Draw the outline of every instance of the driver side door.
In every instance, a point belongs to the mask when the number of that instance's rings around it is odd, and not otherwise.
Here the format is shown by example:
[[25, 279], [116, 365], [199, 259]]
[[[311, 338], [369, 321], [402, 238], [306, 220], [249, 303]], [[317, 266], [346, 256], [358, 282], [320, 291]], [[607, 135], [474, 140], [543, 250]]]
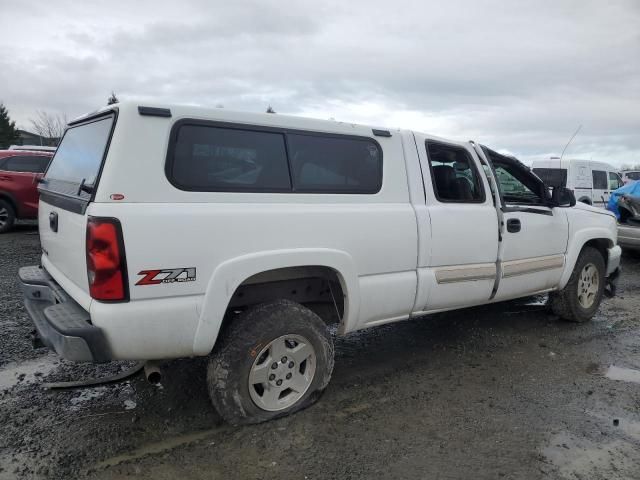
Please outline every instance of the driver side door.
[[521, 164], [515, 160], [492, 152], [489, 156], [493, 167], [500, 194], [502, 215], [501, 235], [502, 239], [499, 250], [499, 281], [494, 300], [505, 300], [545, 291], [555, 287], [559, 281], [563, 271], [568, 238], [568, 221], [565, 211], [561, 208], [549, 208], [545, 191], [546, 187]]

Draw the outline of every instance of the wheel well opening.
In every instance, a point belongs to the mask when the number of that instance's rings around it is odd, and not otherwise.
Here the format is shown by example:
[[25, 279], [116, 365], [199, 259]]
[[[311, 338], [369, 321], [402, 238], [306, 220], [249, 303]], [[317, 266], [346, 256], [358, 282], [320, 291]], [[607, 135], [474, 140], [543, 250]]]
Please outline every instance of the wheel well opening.
[[583, 249], [588, 246], [594, 248], [599, 251], [603, 258], [606, 267], [608, 260], [608, 248], [612, 247], [612, 242], [607, 239], [592, 239], [585, 243]]
[[579, 199], [579, 202], [586, 203], [584, 204], [592, 205], [592, 200], [587, 197], [583, 197]]
[[0, 194], [0, 200], [2, 200], [8, 203], [13, 209], [16, 216], [18, 215], [17, 206], [11, 197], [6, 195]]
[[304, 266], [302, 267], [290, 267], [271, 270], [259, 273], [248, 278], [237, 287], [229, 303], [225, 316], [224, 323], [254, 305], [282, 299], [287, 299], [304, 305], [322, 318], [327, 325], [340, 324], [344, 316], [345, 306], [345, 290], [340, 276], [334, 269], [323, 266]]

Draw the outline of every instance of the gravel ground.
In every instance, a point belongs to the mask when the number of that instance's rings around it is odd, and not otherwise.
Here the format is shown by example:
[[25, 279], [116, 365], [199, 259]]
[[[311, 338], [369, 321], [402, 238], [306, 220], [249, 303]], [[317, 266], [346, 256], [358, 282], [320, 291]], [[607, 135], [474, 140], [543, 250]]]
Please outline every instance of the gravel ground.
[[0, 478], [74, 478], [113, 479], [131, 476], [152, 479], [310, 478], [487, 479], [505, 478], [614, 479], [640, 478], [640, 382], [639, 258], [625, 256], [618, 297], [605, 301], [594, 321], [584, 325], [567, 324], [548, 314], [539, 298], [452, 313], [372, 329], [337, 339], [337, 356], [333, 380], [320, 403], [296, 415], [261, 425], [237, 428], [223, 424], [208, 402], [205, 386], [205, 362], [201, 359], [168, 362], [161, 386], [150, 385], [139, 376], [121, 383], [67, 391], [44, 391], [41, 382], [111, 374], [130, 366], [129, 362], [98, 366], [69, 364], [43, 349], [32, 350], [30, 339], [31, 326], [21, 302], [16, 276], [19, 266], [38, 263], [38, 232], [29, 224], [0, 237]]

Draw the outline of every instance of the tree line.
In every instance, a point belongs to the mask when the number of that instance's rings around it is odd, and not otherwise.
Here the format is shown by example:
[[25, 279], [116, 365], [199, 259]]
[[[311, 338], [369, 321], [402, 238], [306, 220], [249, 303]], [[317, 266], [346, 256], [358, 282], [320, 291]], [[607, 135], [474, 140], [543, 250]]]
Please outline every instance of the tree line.
[[[43, 111], [37, 111], [35, 117], [30, 120], [32, 132], [45, 139], [48, 139], [53, 145], [51, 146], [56, 146], [61, 138], [68, 122], [65, 114], [54, 114]], [[20, 135], [17, 127], [15, 121], [11, 120], [8, 110], [4, 104], [0, 102], [0, 149], [5, 149], [20, 142]]]

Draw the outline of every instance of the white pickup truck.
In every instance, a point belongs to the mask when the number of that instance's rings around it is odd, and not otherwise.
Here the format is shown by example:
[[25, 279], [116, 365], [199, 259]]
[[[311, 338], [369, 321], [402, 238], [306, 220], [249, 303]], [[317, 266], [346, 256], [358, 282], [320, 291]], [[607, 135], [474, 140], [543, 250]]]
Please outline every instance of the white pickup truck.
[[271, 114], [253, 114], [179, 106], [142, 106], [122, 102], [75, 120], [69, 126], [40, 186], [39, 228], [42, 247], [41, 265], [20, 269], [27, 309], [43, 342], [67, 360], [102, 362], [114, 359], [154, 360], [209, 355], [208, 384], [213, 405], [232, 424], [259, 422], [290, 413], [313, 403], [329, 382], [334, 362], [332, 323], [340, 336], [361, 329], [438, 312], [550, 292], [550, 305], [561, 318], [581, 322], [591, 319], [618, 271], [620, 259], [615, 217], [604, 210], [576, 204], [571, 192], [559, 186], [552, 192], [520, 162], [472, 142], [451, 141], [411, 131], [378, 129], [360, 125]]

